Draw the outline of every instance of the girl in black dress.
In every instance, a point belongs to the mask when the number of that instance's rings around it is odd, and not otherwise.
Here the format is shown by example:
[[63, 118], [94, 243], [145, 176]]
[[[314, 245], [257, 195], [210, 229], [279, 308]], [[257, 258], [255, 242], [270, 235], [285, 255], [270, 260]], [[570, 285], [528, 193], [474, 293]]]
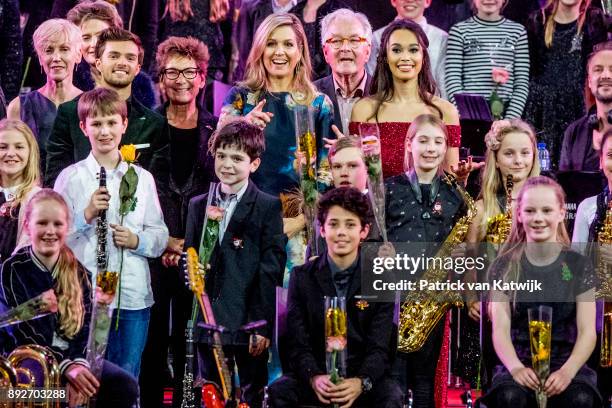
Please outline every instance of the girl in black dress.
[[[591, 408], [600, 405], [600, 397], [596, 387], [595, 372], [585, 365], [596, 344], [594, 291], [595, 281], [592, 267], [588, 259], [582, 255], [569, 249], [569, 238], [564, 224], [565, 214], [565, 200], [563, 190], [555, 181], [546, 177], [530, 177], [522, 187], [517, 198], [516, 214], [508, 240], [489, 270], [491, 281], [516, 282], [528, 282], [531, 278], [541, 283], [541, 290], [498, 290], [491, 293], [491, 309], [493, 328], [493, 341], [496, 352], [502, 364], [496, 368], [491, 391], [485, 398], [487, 405], [503, 408], [537, 407], [534, 390], [543, 390], [551, 407]], [[542, 383], [532, 368], [529, 332], [528, 309], [544, 305], [552, 307], [552, 327], [550, 357], [550, 375]]]
[[0, 263], [9, 257], [17, 247], [27, 245], [28, 237], [22, 230], [24, 209], [30, 197], [39, 190], [40, 169], [39, 164], [39, 148], [35, 137], [29, 127], [24, 123], [18, 120], [9, 120], [5, 119], [0, 122]]

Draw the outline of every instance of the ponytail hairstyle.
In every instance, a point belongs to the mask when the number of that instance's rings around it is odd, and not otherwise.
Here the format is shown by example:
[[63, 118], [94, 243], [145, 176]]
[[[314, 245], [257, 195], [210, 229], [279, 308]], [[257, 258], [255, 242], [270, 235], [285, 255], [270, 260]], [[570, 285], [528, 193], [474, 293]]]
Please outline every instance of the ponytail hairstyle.
[[[428, 114], [421, 114], [412, 121], [408, 129], [405, 140], [404, 149], [404, 171], [406, 172], [414, 168], [414, 163], [411, 152], [408, 149], [420, 127], [428, 124], [439, 128], [444, 135], [445, 139], [446, 148], [448, 148], [448, 132], [446, 124], [444, 123], [442, 119], [434, 115]], [[438, 174], [442, 174], [446, 163], [443, 161], [438, 168]]]
[[[498, 258], [504, 257], [508, 260], [507, 265], [507, 269], [502, 275], [503, 282], [517, 282], [520, 278], [520, 261], [525, 249], [527, 243], [527, 239], [525, 229], [522, 223], [518, 221], [518, 215], [521, 210], [525, 193], [532, 188], [541, 187], [546, 187], [553, 190], [557, 198], [560, 208], [565, 208], [565, 194], [562, 188], [557, 182], [550, 178], [543, 176], [535, 176], [526, 180], [517, 197], [516, 216], [512, 217], [512, 225], [510, 235], [498, 254]], [[556, 239], [563, 247], [568, 248], [571, 242], [564, 222], [560, 222], [558, 226], [556, 234]], [[513, 296], [514, 302], [516, 299], [516, 291], [514, 291]]]
[[14, 212], [19, 205], [23, 204], [26, 198], [33, 187], [40, 185], [40, 154], [37, 140], [29, 127], [25, 123], [20, 120], [8, 119], [0, 120], [0, 133], [7, 131], [17, 131], [23, 135], [29, 148], [29, 154], [26, 165], [22, 173], [22, 179], [21, 183], [17, 188], [15, 195], [15, 199], [12, 201], [10, 209], [12, 218], [18, 216]]
[[[560, 0], [548, 0], [547, 4], [541, 9], [544, 25], [544, 38], [546, 47], [549, 48], [552, 46], [553, 39], [556, 26], [554, 19], [559, 7]], [[581, 1], [578, 18], [576, 35], [580, 35], [582, 31], [586, 18], [588, 9], [591, 3], [591, 0], [579, 0]]]
[[377, 103], [373, 114], [369, 119], [375, 119], [378, 124], [378, 115], [382, 104], [391, 100], [394, 95], [393, 77], [388, 64], [387, 51], [391, 35], [398, 30], [406, 30], [412, 32], [416, 37], [423, 54], [423, 59], [421, 69], [417, 76], [418, 86], [418, 94], [423, 103], [438, 113], [441, 119], [444, 113], [433, 102], [433, 98], [437, 91], [437, 87], [432, 75], [430, 58], [428, 51], [429, 41], [423, 29], [416, 23], [408, 19], [398, 19], [390, 23], [384, 31], [381, 38], [380, 50], [376, 61], [376, 65], [370, 90], [370, 95]]
[[[52, 272], [55, 282], [54, 291], [57, 297], [60, 332], [68, 338], [73, 338], [82, 328], [84, 321], [85, 312], [82, 286], [82, 282], [86, 280], [82, 274], [82, 268], [75, 256], [68, 246], [64, 244], [61, 248], [58, 261], [56, 266]], [[55, 202], [63, 208], [66, 215], [67, 226], [69, 227], [71, 223], [70, 210], [62, 196], [58, 193], [51, 189], [45, 188], [35, 194], [28, 203], [26, 207], [24, 223], [27, 224], [31, 218], [31, 214], [35, 206], [43, 205], [47, 205], [51, 202]]]
[[519, 119], [513, 119], [508, 121], [504, 121], [506, 124], [490, 130], [485, 137], [485, 143], [487, 147], [485, 158], [485, 166], [481, 178], [481, 190], [479, 198], [483, 200], [483, 210], [482, 222], [479, 228], [482, 237], [486, 230], [488, 220], [492, 217], [501, 213], [502, 211], [497, 200], [497, 194], [505, 188], [505, 182], [497, 165], [497, 155], [504, 139], [509, 133], [522, 133], [527, 135], [531, 142], [533, 156], [532, 161], [532, 167], [528, 175], [528, 178], [540, 175], [540, 164], [537, 155], [537, 142], [534, 130], [529, 124]]

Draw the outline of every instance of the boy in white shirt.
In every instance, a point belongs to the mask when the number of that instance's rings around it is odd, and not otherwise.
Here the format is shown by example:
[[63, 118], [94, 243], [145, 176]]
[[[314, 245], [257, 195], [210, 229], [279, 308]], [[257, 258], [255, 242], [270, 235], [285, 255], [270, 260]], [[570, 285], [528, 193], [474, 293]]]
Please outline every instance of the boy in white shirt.
[[[133, 166], [138, 179], [135, 194], [135, 205], [124, 215], [120, 214], [120, 184], [130, 165], [123, 158], [118, 148], [127, 126], [127, 105], [114, 90], [99, 88], [83, 94], [78, 103], [78, 112], [80, 127], [88, 138], [91, 145], [91, 152], [87, 158], [64, 169], [57, 178], [54, 189], [63, 195], [72, 211], [74, 227], [67, 243], [80, 261], [92, 274], [94, 283], [97, 270], [97, 244], [96, 223], [101, 210], [105, 210], [109, 229], [107, 233], [107, 270], [120, 272], [106, 359], [124, 368], [138, 379], [141, 355], [146, 341], [150, 311], [153, 301], [149, 271], [148, 258], [156, 258], [162, 254], [168, 241], [168, 230], [164, 222], [153, 177], [149, 172], [137, 166]], [[99, 187], [98, 175], [102, 166], [106, 169], [106, 187]]]

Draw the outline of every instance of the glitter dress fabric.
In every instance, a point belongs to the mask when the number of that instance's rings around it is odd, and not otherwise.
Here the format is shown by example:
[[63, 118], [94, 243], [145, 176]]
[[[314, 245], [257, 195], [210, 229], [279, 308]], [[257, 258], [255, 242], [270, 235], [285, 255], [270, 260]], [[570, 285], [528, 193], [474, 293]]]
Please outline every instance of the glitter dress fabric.
[[585, 114], [583, 93], [586, 74], [586, 61], [595, 43], [605, 40], [605, 29], [599, 27], [600, 12], [588, 12], [586, 21], [580, 33], [577, 32], [577, 21], [566, 24], [556, 23], [551, 47], [545, 46], [542, 14], [539, 12], [531, 18], [527, 27], [529, 42], [531, 71], [530, 92], [523, 117], [536, 129], [538, 142], [546, 142], [553, 170], [558, 168], [562, 143], [567, 126]]
[[[406, 135], [411, 122], [380, 122], [378, 125], [381, 144], [381, 152], [383, 167], [383, 174], [385, 178], [404, 173], [404, 147]], [[459, 147], [461, 143], [461, 129], [459, 125], [447, 125], [448, 135], [448, 147]], [[360, 122], [351, 122], [349, 125], [349, 134], [359, 134], [359, 126]]]

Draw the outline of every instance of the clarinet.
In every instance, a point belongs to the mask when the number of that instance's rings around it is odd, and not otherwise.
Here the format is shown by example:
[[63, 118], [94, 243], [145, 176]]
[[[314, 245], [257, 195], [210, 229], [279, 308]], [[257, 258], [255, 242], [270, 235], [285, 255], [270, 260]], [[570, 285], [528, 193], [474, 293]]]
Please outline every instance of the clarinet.
[[181, 404], [181, 408], [195, 408], [194, 378], [193, 371], [194, 350], [193, 341], [193, 320], [189, 320], [187, 323], [186, 334], [186, 346], [185, 365], [183, 381], [183, 398]]
[[[98, 214], [95, 231], [96, 231], [97, 241], [96, 256], [98, 273], [107, 271], [107, 238], [108, 226], [106, 214], [106, 210], [100, 210]], [[106, 172], [104, 167], [101, 166], [99, 176], [99, 188], [106, 187]]]

